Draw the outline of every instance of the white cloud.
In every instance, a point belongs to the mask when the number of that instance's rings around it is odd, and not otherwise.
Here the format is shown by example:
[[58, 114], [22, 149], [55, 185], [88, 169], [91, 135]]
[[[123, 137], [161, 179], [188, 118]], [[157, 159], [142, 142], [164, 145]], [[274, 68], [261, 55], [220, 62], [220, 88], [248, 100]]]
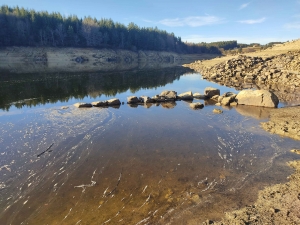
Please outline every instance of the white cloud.
[[288, 23], [284, 25], [285, 28], [290, 29], [300, 29], [300, 22], [294, 22], [292, 23]]
[[251, 2], [243, 4], [239, 7], [239, 10], [241, 10], [247, 7], [248, 7], [248, 6], [250, 3]]
[[197, 16], [195, 17], [178, 18], [172, 19], [164, 19], [159, 21], [159, 23], [164, 25], [167, 26], [174, 27], [185, 26], [196, 27], [208, 25], [219, 24], [224, 22], [224, 19], [218, 17], [212, 16]]
[[266, 19], [264, 16], [263, 18], [255, 20], [246, 20], [238, 21], [239, 23], [248, 24], [255, 24], [264, 22]]

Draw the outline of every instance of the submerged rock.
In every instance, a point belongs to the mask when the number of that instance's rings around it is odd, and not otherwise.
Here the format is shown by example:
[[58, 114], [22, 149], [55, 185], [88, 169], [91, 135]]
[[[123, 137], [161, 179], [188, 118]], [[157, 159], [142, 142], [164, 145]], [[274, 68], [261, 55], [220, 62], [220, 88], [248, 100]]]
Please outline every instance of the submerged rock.
[[193, 109], [202, 109], [204, 106], [202, 103], [198, 102], [194, 103], [190, 103], [190, 107]]
[[271, 107], [275, 108], [278, 106], [279, 100], [277, 96], [273, 93], [269, 91], [265, 90], [242, 90], [236, 97], [236, 99], [239, 105], [249, 105], [256, 106]]
[[224, 112], [220, 109], [215, 108], [214, 110], [213, 108], [213, 113], [218, 114], [220, 114]]

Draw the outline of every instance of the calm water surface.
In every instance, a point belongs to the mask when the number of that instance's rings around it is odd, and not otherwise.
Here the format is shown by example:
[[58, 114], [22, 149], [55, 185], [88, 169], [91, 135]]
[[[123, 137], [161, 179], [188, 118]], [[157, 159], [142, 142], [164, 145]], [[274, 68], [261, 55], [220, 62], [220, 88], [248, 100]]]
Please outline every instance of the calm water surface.
[[[237, 90], [202, 80], [201, 76], [183, 68], [174, 68], [165, 70], [138, 71], [104, 74], [99, 73], [83, 74], [22, 75], [2, 77], [0, 95], [0, 158], [0, 224], [198, 224], [207, 219], [218, 219], [224, 212], [242, 207], [256, 200], [257, 191], [267, 185], [284, 182], [291, 171], [284, 163], [297, 157], [289, 153], [290, 148], [295, 148], [300, 143], [275, 135], [271, 135], [261, 129], [259, 123], [268, 118], [268, 109], [252, 107], [222, 108], [224, 113], [219, 115], [211, 113], [215, 106], [201, 100], [193, 100], [205, 103], [205, 107], [200, 110], [191, 110], [188, 102], [180, 101], [169, 103], [131, 107], [126, 104], [126, 98], [132, 95], [140, 96], [145, 95], [152, 97], [164, 90], [174, 90], [179, 93], [187, 91], [203, 93], [206, 86], [221, 88], [221, 93]], [[72, 105], [77, 102], [89, 102], [108, 99], [115, 96], [125, 103], [118, 108], [101, 108], [78, 109]]]

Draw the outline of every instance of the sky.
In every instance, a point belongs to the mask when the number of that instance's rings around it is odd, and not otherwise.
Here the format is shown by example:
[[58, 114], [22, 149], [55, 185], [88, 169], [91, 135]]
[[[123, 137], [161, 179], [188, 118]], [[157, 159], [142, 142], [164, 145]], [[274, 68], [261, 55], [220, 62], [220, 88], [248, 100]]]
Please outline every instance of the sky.
[[265, 44], [271, 42], [278, 41], [282, 42], [294, 40], [300, 38], [300, 0], [0, 0], [0, 5], [7, 5], [11, 7], [17, 6], [38, 11], [59, 12], [63, 15], [67, 16], [75, 14], [80, 18], [88, 16], [98, 19], [105, 18], [127, 25], [132, 21], [140, 27], [153, 27], [173, 33], [184, 41], [197, 43], [202, 42], [208, 42], [232, 40], [236, 40], [240, 43], [256, 43]]

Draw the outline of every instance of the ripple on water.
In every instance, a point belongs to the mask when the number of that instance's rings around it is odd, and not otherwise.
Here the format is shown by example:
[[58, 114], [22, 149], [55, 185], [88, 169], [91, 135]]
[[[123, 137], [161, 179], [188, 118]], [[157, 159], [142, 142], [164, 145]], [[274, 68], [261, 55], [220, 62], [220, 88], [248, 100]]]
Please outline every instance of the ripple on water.
[[[234, 110], [225, 110], [222, 115], [213, 115], [211, 106], [197, 111], [190, 110], [187, 103], [179, 102], [172, 111], [158, 107], [117, 110], [113, 109], [76, 109], [72, 107], [65, 109], [54, 108], [32, 112], [12, 125], [8, 123], [1, 128], [1, 135], [5, 148], [1, 150], [1, 197], [1, 206], [4, 210], [0, 218], [4, 223], [47, 224], [142, 224], [152, 223], [159, 224], [196, 224], [207, 218], [218, 218], [224, 211], [240, 207], [256, 198], [257, 190], [266, 184], [284, 181], [289, 169], [277, 161], [286, 157], [286, 149], [295, 143], [262, 131], [258, 126], [259, 121], [240, 115]], [[36, 156], [50, 147], [52, 147], [39, 157]]]

